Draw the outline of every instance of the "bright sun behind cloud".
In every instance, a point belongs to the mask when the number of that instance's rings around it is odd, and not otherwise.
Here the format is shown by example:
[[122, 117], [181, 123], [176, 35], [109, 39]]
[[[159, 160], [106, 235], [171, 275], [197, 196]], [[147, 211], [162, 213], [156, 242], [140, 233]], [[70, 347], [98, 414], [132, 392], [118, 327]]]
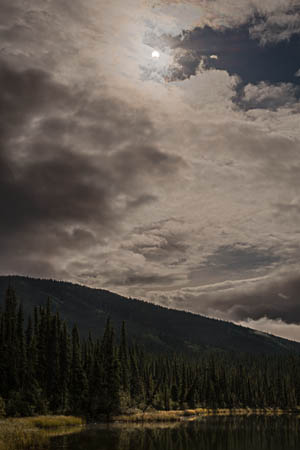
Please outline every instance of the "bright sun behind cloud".
[[155, 50], [153, 50], [152, 53], [152, 58], [157, 59], [161, 56], [160, 55], [159, 51]]

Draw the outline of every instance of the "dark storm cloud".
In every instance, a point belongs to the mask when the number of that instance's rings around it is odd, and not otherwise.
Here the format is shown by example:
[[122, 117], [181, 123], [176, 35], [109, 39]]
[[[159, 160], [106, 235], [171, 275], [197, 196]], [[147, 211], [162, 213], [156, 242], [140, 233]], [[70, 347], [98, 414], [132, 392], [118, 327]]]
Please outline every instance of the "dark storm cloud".
[[12, 22], [12, 20], [16, 18], [18, 14], [18, 12], [20, 12], [18, 7], [12, 4], [12, 2], [8, 2], [4, 0], [1, 4], [1, 23], [9, 27], [9, 26]]
[[253, 274], [257, 270], [266, 270], [275, 264], [280, 262], [280, 257], [276, 256], [269, 250], [260, 249], [245, 243], [237, 243], [230, 245], [220, 246], [213, 254], [206, 257], [199, 267], [195, 267], [190, 271], [189, 278], [191, 281], [204, 282], [207, 278], [212, 282], [218, 282], [230, 278], [234, 272], [236, 279], [244, 278], [246, 274]]
[[222, 266], [231, 269], [239, 269], [243, 270], [254, 269], [261, 266], [266, 266], [279, 261], [279, 258], [273, 255], [270, 251], [258, 249], [256, 247], [243, 243], [237, 243], [234, 245], [229, 245], [221, 246], [214, 254], [207, 257], [205, 265], [214, 266]]
[[[123, 103], [103, 96], [91, 99], [86, 92], [56, 82], [44, 71], [34, 70], [16, 71], [2, 62], [0, 69], [0, 140], [1, 144], [0, 165], [1, 188], [0, 192], [1, 218], [0, 224], [2, 256], [11, 254], [14, 260], [14, 267], [30, 268], [30, 259], [35, 266], [37, 260], [49, 266], [48, 256], [59, 255], [63, 248], [79, 249], [101, 241], [102, 237], [118, 227], [120, 221], [131, 210], [156, 199], [146, 191], [151, 178], [162, 182], [178, 170], [182, 163], [181, 158], [163, 153], [155, 143], [154, 131], [149, 139], [149, 132], [154, 128], [142, 111], [138, 114]], [[2, 270], [9, 270], [9, 261], [3, 257]], [[119, 196], [123, 199], [120, 205]]]
[[[300, 84], [300, 80], [295, 75], [299, 67], [299, 56], [300, 34], [294, 34], [290, 39], [262, 46], [259, 41], [249, 34], [249, 24], [237, 28], [216, 30], [206, 26], [202, 28], [198, 27], [188, 31], [183, 31], [179, 36], [161, 36], [159, 46], [157, 37], [147, 36], [147, 42], [155, 42], [157, 47], [163, 49], [169, 47], [175, 52], [174, 65], [169, 68], [167, 78], [171, 81], [182, 80], [196, 74], [200, 63], [207, 69], [225, 70], [230, 74], [239, 76], [243, 84], [253, 83], [254, 84], [264, 81], [271, 83], [289, 83]], [[210, 58], [214, 54], [219, 58]]]
[[270, 278], [260, 279], [253, 279], [234, 281], [227, 281], [220, 283], [207, 285], [202, 287], [188, 288], [170, 293], [162, 293], [152, 296], [152, 300], [158, 303], [169, 307], [188, 310], [192, 312], [220, 318], [232, 321], [245, 321], [249, 320], [256, 321], [264, 318], [268, 320], [279, 320], [287, 324], [300, 324], [300, 304], [299, 300], [300, 284], [300, 276], [292, 268], [289, 273], [278, 273]]
[[172, 284], [180, 278], [175, 275], [171, 275], [149, 274], [139, 274], [135, 271], [131, 270], [127, 270], [126, 272], [117, 276], [112, 273], [110, 277], [109, 274], [106, 274], [109, 280], [103, 285], [108, 286], [131, 286], [129, 287], [138, 286], [167, 286]]
[[9, 138], [17, 135], [23, 131], [23, 127], [28, 125], [34, 115], [45, 110], [50, 114], [54, 106], [56, 111], [63, 110], [66, 103], [70, 103], [70, 97], [67, 89], [51, 80], [48, 74], [45, 72], [33, 69], [20, 72], [16, 71], [0, 61], [0, 76], [1, 94], [0, 111], [0, 138], [3, 144], [9, 143]]
[[300, 304], [299, 300], [300, 284], [300, 278], [298, 274], [291, 277], [288, 276], [284, 279], [273, 280], [264, 284], [260, 284], [254, 289], [250, 289], [240, 292], [237, 288], [237, 292], [224, 292], [215, 299], [210, 298], [210, 307], [220, 311], [227, 312], [231, 319], [238, 320], [252, 319], [257, 320], [264, 317], [275, 320], [280, 319], [284, 322], [298, 324], [300, 323]]

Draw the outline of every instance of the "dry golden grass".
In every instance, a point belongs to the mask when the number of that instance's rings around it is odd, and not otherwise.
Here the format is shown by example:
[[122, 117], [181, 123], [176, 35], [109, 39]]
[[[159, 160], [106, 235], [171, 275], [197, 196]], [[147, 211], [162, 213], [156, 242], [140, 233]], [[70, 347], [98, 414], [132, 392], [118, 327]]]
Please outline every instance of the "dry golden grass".
[[75, 426], [79, 426], [84, 424], [83, 419], [79, 417], [69, 416], [38, 416], [36, 417], [31, 417], [25, 419], [29, 425], [42, 429], [47, 429], [60, 427]]
[[114, 420], [121, 422], [169, 422], [181, 420], [182, 415], [184, 411], [154, 411], [152, 412], [139, 413], [128, 415], [122, 415], [114, 417]]
[[146, 422], [172, 422], [195, 418], [198, 416], [219, 415], [217, 416], [243, 415], [248, 415], [252, 414], [257, 415], [277, 415], [286, 413], [289, 411], [284, 411], [278, 408], [265, 408], [261, 409], [241, 408], [237, 409], [221, 408], [216, 409], [206, 408], [196, 408], [196, 409], [165, 411], [155, 411], [142, 413], [142, 412], [129, 415], [124, 414], [124, 415], [115, 416], [113, 421], [131, 423]]
[[17, 421], [8, 420], [0, 424], [0, 450], [12, 450], [39, 449], [45, 447], [48, 441], [46, 433], [35, 431], [31, 429], [26, 428], [22, 423], [18, 423]]
[[67, 433], [66, 427], [73, 426], [72, 430], [77, 431], [79, 427], [85, 422], [80, 418], [70, 416], [38, 416], [35, 417], [8, 419], [0, 421], [0, 450], [33, 450], [42, 449], [46, 447], [49, 441], [49, 436], [60, 434], [60, 430], [64, 427], [63, 434]]

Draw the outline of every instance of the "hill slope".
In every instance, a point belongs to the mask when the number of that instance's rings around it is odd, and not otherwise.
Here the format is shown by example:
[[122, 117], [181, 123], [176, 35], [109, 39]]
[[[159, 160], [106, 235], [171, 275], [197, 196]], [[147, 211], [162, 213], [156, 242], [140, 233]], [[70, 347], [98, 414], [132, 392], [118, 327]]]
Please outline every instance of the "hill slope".
[[300, 344], [229, 323], [219, 320], [211, 319], [198, 315], [176, 310], [169, 309], [138, 300], [123, 297], [105, 290], [93, 289], [72, 283], [15, 276], [8, 277], [0, 276], [0, 304], [2, 306], [6, 289], [9, 283], [15, 288], [18, 296], [23, 302], [25, 312], [30, 313], [35, 305], [45, 304], [49, 296], [52, 301], [53, 308], [58, 310], [70, 325], [77, 323], [81, 332], [86, 335], [90, 331], [95, 335], [101, 335], [108, 315], [118, 328], [125, 319], [130, 337], [152, 350], [163, 351], [196, 352], [203, 349], [212, 348], [236, 351], [245, 351], [253, 353], [282, 353], [290, 351], [300, 351]]

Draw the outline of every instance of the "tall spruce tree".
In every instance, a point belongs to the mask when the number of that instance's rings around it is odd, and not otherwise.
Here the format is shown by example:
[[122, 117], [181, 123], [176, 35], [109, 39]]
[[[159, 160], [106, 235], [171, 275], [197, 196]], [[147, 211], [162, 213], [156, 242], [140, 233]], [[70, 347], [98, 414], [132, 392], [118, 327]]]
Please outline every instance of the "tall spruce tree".
[[101, 409], [107, 416], [108, 419], [112, 413], [119, 410], [120, 406], [120, 366], [117, 354], [117, 349], [114, 342], [114, 330], [110, 318], [108, 318], [105, 329], [101, 347], [102, 351], [103, 359], [102, 397], [102, 402]]
[[83, 369], [81, 354], [81, 348], [79, 334], [77, 326], [74, 326], [72, 332], [72, 355], [71, 366], [70, 389], [70, 403], [71, 409], [75, 412], [79, 413], [83, 412], [87, 403], [88, 387], [86, 375]]
[[124, 409], [130, 405], [130, 378], [129, 357], [128, 346], [126, 328], [124, 320], [122, 323], [119, 350], [120, 375], [121, 399], [121, 405]]

